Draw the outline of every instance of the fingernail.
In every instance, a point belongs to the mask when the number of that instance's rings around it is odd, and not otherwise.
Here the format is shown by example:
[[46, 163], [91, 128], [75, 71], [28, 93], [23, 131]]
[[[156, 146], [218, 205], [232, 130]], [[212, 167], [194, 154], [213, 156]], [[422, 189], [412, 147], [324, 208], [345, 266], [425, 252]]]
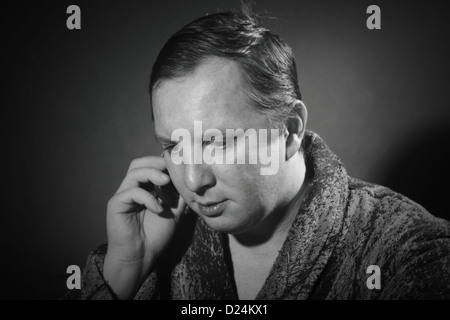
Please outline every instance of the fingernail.
[[161, 175], [161, 179], [163, 179], [165, 181], [169, 180], [169, 176], [165, 174], [161, 173], [160, 177]]

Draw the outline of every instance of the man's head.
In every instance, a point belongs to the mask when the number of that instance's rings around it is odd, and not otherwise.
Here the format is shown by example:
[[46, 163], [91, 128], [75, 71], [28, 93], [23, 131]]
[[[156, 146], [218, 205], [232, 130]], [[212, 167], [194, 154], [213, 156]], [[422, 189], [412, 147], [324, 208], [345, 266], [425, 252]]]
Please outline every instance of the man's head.
[[211, 57], [220, 57], [233, 61], [239, 65], [244, 80], [245, 93], [251, 102], [251, 106], [266, 114], [273, 127], [282, 128], [288, 118], [295, 116], [299, 111], [299, 107], [296, 101], [302, 99], [298, 84], [295, 59], [291, 48], [281, 38], [261, 26], [256, 18], [247, 13], [224, 12], [204, 16], [188, 24], [170, 38], [160, 52], [158, 58], [154, 64], [150, 80], [150, 96], [163, 81], [189, 75], [205, 60]]
[[[164, 153], [170, 176], [177, 189], [190, 207], [205, 220], [208, 225], [214, 229], [230, 233], [243, 233], [255, 228], [273, 212], [289, 204], [302, 185], [305, 169], [299, 151], [306, 124], [306, 109], [301, 101], [296, 76], [295, 64], [291, 49], [278, 38], [256, 24], [255, 20], [243, 14], [221, 13], [196, 20], [174, 35], [163, 48], [153, 68], [150, 87], [156, 135], [165, 149]], [[262, 163], [226, 164], [175, 164], [170, 160], [178, 141], [171, 141], [172, 132], [181, 128], [191, 133], [195, 141], [194, 126], [195, 121], [202, 121], [203, 130], [247, 129], [266, 130], [280, 127], [281, 135], [270, 141], [271, 147], [275, 147], [280, 165], [276, 175], [261, 175]], [[225, 144], [217, 148], [228, 149]], [[212, 204], [223, 203], [216, 208]]]

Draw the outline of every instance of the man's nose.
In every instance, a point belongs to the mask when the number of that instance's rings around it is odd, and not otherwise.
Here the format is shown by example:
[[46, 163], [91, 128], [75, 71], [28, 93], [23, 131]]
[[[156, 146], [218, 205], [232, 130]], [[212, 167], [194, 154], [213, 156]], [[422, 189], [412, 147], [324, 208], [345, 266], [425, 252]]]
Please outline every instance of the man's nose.
[[212, 187], [216, 183], [214, 173], [213, 175], [212, 169], [209, 165], [205, 164], [185, 164], [185, 184], [188, 189], [192, 192], [199, 194], [205, 193], [206, 189]]

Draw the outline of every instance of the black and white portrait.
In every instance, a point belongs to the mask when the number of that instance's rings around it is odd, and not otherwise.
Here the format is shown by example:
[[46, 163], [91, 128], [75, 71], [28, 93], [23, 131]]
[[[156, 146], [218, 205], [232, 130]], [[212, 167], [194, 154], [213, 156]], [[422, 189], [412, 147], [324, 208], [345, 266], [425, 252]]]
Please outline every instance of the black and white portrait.
[[5, 122], [6, 194], [2, 236], [3, 250], [1, 299], [270, 300], [347, 300], [450, 299], [450, 217], [447, 206], [450, 108], [448, 27], [444, 7], [440, 2], [376, 1], [167, 1], [38, 1], [32, 5], [17, 4], [9, 11], [7, 39]]

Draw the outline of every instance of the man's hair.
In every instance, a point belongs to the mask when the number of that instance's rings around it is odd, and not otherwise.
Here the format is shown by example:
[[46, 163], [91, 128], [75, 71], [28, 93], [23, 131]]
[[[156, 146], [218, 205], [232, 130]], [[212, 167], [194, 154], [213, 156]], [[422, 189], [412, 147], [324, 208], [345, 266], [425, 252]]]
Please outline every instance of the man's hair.
[[297, 114], [296, 99], [301, 100], [301, 95], [298, 83], [295, 59], [292, 49], [277, 35], [262, 27], [258, 17], [249, 12], [249, 9], [244, 7], [241, 12], [222, 12], [204, 16], [188, 24], [170, 38], [161, 50], [153, 66], [150, 81], [150, 99], [153, 92], [162, 81], [186, 76], [193, 72], [197, 66], [207, 59], [213, 57], [221, 57], [237, 63], [241, 69], [244, 80], [248, 85], [245, 93], [255, 107], [266, 115], [272, 126], [280, 128], [285, 124], [287, 119]]

